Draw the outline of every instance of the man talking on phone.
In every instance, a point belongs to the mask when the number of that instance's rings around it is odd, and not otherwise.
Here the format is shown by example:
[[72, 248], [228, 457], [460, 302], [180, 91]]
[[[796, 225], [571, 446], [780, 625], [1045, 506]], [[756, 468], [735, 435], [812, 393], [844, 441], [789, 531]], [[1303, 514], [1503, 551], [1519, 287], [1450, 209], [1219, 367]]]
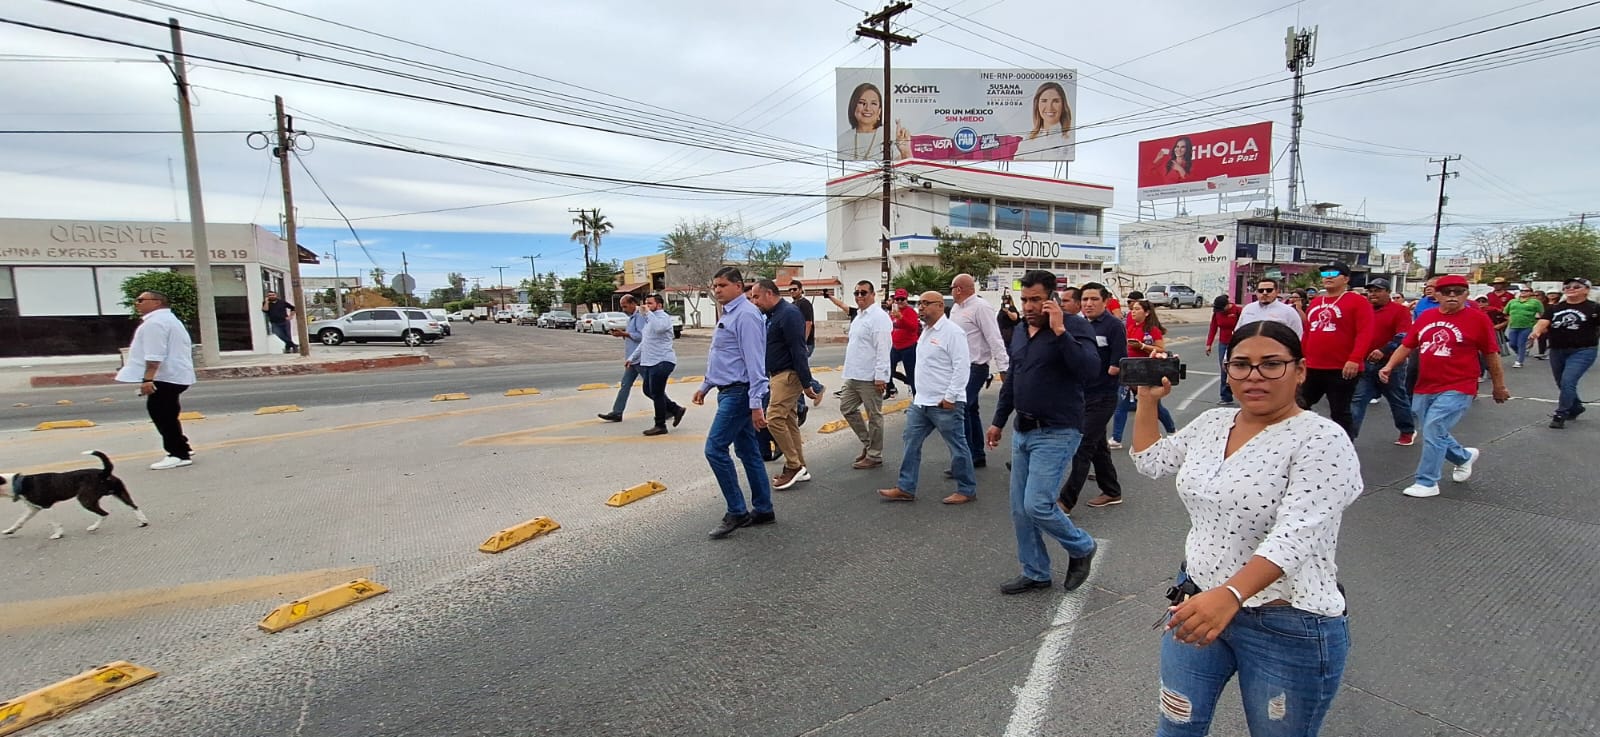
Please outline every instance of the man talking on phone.
[[1049, 271], [1029, 271], [1021, 278], [1023, 311], [1028, 326], [1012, 336], [1010, 371], [1002, 385], [992, 424], [985, 435], [988, 447], [998, 447], [1004, 427], [1015, 409], [1010, 486], [1011, 516], [1017, 539], [1022, 574], [1000, 587], [1003, 594], [1018, 594], [1052, 586], [1050, 559], [1042, 536], [1048, 535], [1066, 549], [1070, 558], [1063, 586], [1068, 592], [1081, 586], [1088, 578], [1097, 543], [1072, 522], [1056, 503], [1064, 472], [1081, 442], [1084, 411], [1083, 385], [1099, 377], [1101, 363], [1096, 347], [1096, 333], [1084, 318], [1065, 314], [1054, 297], [1056, 279]]

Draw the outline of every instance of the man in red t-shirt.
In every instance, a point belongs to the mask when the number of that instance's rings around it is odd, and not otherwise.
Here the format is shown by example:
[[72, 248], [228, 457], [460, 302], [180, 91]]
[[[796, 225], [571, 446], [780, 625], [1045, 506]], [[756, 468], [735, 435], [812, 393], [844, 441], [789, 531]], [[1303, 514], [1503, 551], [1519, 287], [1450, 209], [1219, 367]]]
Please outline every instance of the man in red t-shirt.
[[1517, 296], [1509, 291], [1509, 285], [1505, 277], [1496, 277], [1491, 283], [1493, 291], [1485, 295], [1490, 309], [1494, 311], [1504, 312], [1507, 305]]
[[1499, 404], [1510, 399], [1498, 355], [1498, 345], [1492, 325], [1482, 309], [1466, 309], [1468, 282], [1460, 275], [1440, 276], [1435, 292], [1440, 305], [1419, 315], [1403, 342], [1378, 375], [1386, 383], [1412, 350], [1419, 352], [1418, 375], [1412, 403], [1413, 412], [1422, 422], [1423, 448], [1413, 484], [1401, 492], [1407, 496], [1421, 498], [1437, 496], [1445, 460], [1457, 465], [1451, 476], [1455, 482], [1467, 482], [1481, 451], [1461, 446], [1450, 431], [1462, 419], [1476, 395], [1480, 360], [1486, 360], [1492, 382], [1492, 397]]
[[897, 376], [894, 369], [903, 363], [903, 374], [897, 375], [904, 380], [910, 392], [915, 394], [914, 373], [916, 358], [916, 349], [921, 329], [917, 310], [908, 304], [908, 291], [900, 287], [893, 292], [893, 307], [888, 311], [892, 321], [890, 366], [891, 377], [885, 397], [891, 397], [897, 395], [892, 379]]
[[1355, 433], [1351, 405], [1364, 360], [1370, 352], [1373, 312], [1372, 304], [1364, 297], [1349, 291], [1350, 268], [1342, 262], [1333, 262], [1320, 270], [1324, 290], [1307, 305], [1302, 343], [1307, 371], [1301, 394], [1301, 407], [1311, 410], [1325, 395], [1329, 402], [1329, 416], [1354, 439]]
[[1392, 299], [1389, 282], [1382, 278], [1374, 278], [1367, 283], [1367, 297], [1373, 308], [1374, 320], [1369, 352], [1365, 358], [1364, 370], [1359, 378], [1351, 408], [1355, 433], [1360, 431], [1369, 402], [1382, 395], [1388, 402], [1395, 427], [1399, 434], [1396, 445], [1409, 446], [1414, 443], [1415, 423], [1411, 408], [1411, 394], [1406, 377], [1408, 363], [1400, 367], [1395, 381], [1385, 382], [1379, 380], [1378, 373], [1392, 353], [1400, 346], [1413, 323], [1410, 311], [1406, 306]]

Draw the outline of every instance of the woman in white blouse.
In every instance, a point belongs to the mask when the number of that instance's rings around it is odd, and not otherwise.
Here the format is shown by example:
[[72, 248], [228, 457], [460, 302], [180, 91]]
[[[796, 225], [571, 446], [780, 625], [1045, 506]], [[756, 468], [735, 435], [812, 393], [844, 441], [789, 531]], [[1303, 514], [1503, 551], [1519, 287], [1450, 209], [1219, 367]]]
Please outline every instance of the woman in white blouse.
[[1151, 479], [1176, 473], [1178, 491], [1192, 521], [1185, 547], [1187, 571], [1201, 591], [1170, 609], [1162, 644], [1159, 737], [1207, 734], [1217, 700], [1226, 683], [1237, 673], [1250, 734], [1316, 735], [1339, 686], [1349, 646], [1344, 597], [1338, 587], [1335, 553], [1342, 512], [1363, 490], [1358, 457], [1349, 438], [1336, 423], [1296, 405], [1296, 392], [1306, 373], [1300, 341], [1291, 329], [1279, 323], [1261, 320], [1238, 329], [1229, 344], [1226, 377], [1241, 407], [1211, 409], [1175, 434], [1162, 439], [1155, 405], [1172, 387], [1141, 387], [1132, 436], [1136, 468]]

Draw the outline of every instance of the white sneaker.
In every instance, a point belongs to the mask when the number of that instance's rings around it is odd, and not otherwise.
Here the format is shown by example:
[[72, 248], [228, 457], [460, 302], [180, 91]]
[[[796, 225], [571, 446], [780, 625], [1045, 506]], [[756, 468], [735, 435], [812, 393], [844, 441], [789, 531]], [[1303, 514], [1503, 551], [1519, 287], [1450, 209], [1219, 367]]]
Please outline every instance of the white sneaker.
[[1378, 404], [1381, 400], [1380, 398], [1373, 398], [1369, 401], [1369, 405], [1374, 405]]
[[1417, 484], [1413, 484], [1402, 491], [1405, 496], [1416, 498], [1426, 498], [1436, 496], [1440, 494], [1440, 490], [1437, 485], [1431, 486], [1425, 486]]
[[1108, 440], [1108, 447], [1114, 450], [1123, 448], [1123, 444], [1119, 441], [1115, 440]]
[[1519, 369], [1524, 367], [1523, 362], [1517, 361], [1513, 363], [1513, 368]]
[[163, 470], [192, 465], [192, 460], [186, 459], [180, 459], [172, 456], [168, 456], [148, 466], [152, 470]]
[[1473, 448], [1466, 448], [1469, 457], [1467, 461], [1458, 465], [1452, 473], [1452, 479], [1457, 482], [1465, 482], [1469, 480], [1473, 473], [1473, 468], [1475, 461], [1480, 457], [1480, 450]]
[[812, 480], [812, 477], [807, 468], [807, 467], [802, 466], [797, 473], [795, 477], [795, 481], [808, 481]]

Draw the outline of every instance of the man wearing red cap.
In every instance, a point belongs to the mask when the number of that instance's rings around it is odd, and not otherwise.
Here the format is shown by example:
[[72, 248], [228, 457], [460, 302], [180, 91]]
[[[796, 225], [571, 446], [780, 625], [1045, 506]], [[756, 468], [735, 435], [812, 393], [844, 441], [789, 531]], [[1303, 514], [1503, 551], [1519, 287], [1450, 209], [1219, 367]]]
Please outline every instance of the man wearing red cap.
[[1307, 305], [1302, 342], [1307, 370], [1301, 393], [1303, 409], [1312, 409], [1325, 395], [1329, 403], [1329, 417], [1354, 438], [1356, 433], [1351, 407], [1363, 363], [1370, 351], [1374, 319], [1372, 304], [1363, 296], [1349, 291], [1350, 268], [1342, 262], [1333, 262], [1320, 271], [1324, 290]]
[[890, 362], [891, 379], [886, 397], [896, 396], [892, 377], [897, 366], [904, 365], [903, 377], [911, 393], [915, 393], [914, 373], [916, 358], [916, 349], [921, 330], [918, 312], [908, 304], [908, 291], [902, 287], [893, 291], [893, 305], [889, 312], [892, 322], [891, 342], [892, 346]]
[[1493, 384], [1492, 396], [1497, 403], [1504, 403], [1511, 396], [1505, 384], [1494, 327], [1483, 310], [1466, 308], [1468, 281], [1460, 275], [1440, 276], [1434, 293], [1440, 305], [1419, 315], [1402, 343], [1378, 374], [1385, 384], [1412, 351], [1418, 352], [1418, 376], [1412, 400], [1412, 412], [1421, 424], [1423, 448], [1413, 484], [1401, 492], [1407, 496], [1421, 498], [1436, 496], [1441, 492], [1438, 485], [1445, 460], [1457, 465], [1451, 476], [1457, 483], [1468, 481], [1481, 451], [1475, 448], [1463, 448], [1450, 432], [1463, 417], [1476, 395], [1480, 361], [1485, 361]]

